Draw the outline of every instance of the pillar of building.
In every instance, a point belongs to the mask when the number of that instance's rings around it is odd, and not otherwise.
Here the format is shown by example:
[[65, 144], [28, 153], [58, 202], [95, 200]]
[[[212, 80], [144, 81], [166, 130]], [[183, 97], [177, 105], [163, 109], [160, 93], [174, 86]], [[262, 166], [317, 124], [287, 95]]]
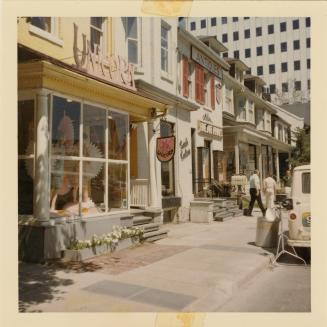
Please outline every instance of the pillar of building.
[[40, 223], [47, 223], [49, 219], [50, 198], [49, 193], [50, 186], [49, 165], [49, 131], [48, 124], [49, 102], [48, 94], [44, 91], [40, 90], [36, 96], [36, 139], [35, 162], [34, 196], [34, 215]]
[[159, 204], [159, 198], [158, 189], [159, 187], [157, 170], [156, 145], [156, 126], [154, 121], [153, 120], [149, 122], [148, 123], [148, 140], [149, 144], [148, 148], [149, 162], [149, 202], [150, 207], [160, 207]]
[[257, 151], [258, 155], [258, 168], [260, 175], [260, 180], [262, 184], [263, 171], [262, 162], [262, 148], [261, 144], [259, 144], [257, 145], [258, 153]]
[[280, 169], [279, 164], [279, 153], [277, 148], [276, 150], [276, 157], [275, 161], [276, 169], [276, 175], [277, 183], [279, 186], [280, 182], [280, 171], [279, 167]]
[[277, 122], [275, 122], [274, 131], [273, 130], [274, 134], [274, 136], [277, 140], [278, 138], [278, 126]]
[[235, 140], [234, 150], [235, 154], [235, 171], [236, 175], [239, 175], [240, 171], [240, 167], [239, 162], [240, 162], [239, 153], [239, 142], [238, 135], [236, 135]]

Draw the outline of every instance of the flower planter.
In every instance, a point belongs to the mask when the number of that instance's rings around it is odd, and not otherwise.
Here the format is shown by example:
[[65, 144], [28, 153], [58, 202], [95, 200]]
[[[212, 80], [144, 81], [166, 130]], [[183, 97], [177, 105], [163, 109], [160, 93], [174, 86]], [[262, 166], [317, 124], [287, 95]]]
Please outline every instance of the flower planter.
[[77, 250], [65, 249], [63, 259], [66, 261], [81, 261], [110, 252], [117, 251], [127, 248], [131, 246], [136, 242], [131, 239], [132, 238], [126, 238], [128, 239], [121, 240], [118, 242], [116, 246], [112, 246], [108, 245], [105, 244], [94, 247]]

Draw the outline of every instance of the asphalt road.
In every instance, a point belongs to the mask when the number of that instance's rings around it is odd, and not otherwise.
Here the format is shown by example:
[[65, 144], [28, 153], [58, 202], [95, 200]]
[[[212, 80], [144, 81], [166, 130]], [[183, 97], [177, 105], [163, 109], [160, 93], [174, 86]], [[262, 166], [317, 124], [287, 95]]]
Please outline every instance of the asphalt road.
[[302, 265], [296, 265], [292, 266], [286, 265], [281, 265], [271, 269], [266, 269], [252, 280], [229, 301], [216, 310], [220, 312], [311, 312], [311, 287], [310, 266], [306, 267]]

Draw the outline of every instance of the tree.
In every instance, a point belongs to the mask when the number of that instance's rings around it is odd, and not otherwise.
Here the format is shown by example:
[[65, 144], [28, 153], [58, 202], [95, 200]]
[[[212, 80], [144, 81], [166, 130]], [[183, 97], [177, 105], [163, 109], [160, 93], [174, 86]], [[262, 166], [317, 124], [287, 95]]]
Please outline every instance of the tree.
[[292, 132], [296, 140], [296, 145], [292, 148], [291, 153], [291, 157], [288, 161], [289, 165], [290, 163], [292, 167], [295, 167], [301, 165], [310, 164], [310, 126], [305, 126], [302, 129], [298, 128], [294, 131]]

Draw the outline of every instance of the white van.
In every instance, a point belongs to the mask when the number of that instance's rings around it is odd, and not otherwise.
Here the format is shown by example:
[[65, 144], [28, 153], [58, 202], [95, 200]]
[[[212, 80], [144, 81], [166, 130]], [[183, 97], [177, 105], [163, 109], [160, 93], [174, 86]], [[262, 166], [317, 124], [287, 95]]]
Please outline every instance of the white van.
[[311, 208], [310, 204], [311, 182], [311, 172], [310, 165], [309, 165], [295, 167], [293, 171], [293, 175], [291, 193], [291, 198], [289, 201], [289, 205], [285, 208], [289, 209], [288, 216], [289, 232], [289, 236], [291, 240], [305, 241], [311, 241]]

